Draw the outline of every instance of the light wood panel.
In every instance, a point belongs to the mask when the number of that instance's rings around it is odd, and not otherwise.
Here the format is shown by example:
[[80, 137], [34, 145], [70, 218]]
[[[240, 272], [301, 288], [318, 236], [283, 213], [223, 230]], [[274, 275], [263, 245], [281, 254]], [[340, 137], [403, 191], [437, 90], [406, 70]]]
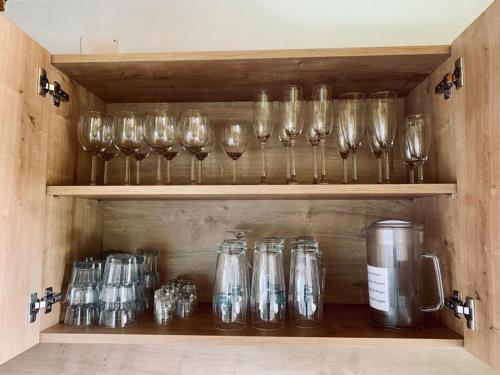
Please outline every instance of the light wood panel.
[[449, 55], [449, 46], [426, 46], [422, 47], [391, 47], [379, 48], [247, 51], [142, 54], [82, 55], [56, 55], [51, 59], [54, 65], [107, 102], [159, 102], [252, 100], [255, 89], [265, 86], [272, 88], [278, 95], [283, 84], [294, 82], [305, 86], [307, 94], [314, 83], [329, 82], [333, 84], [335, 95], [353, 91], [372, 92], [384, 90], [393, 90], [404, 96], [445, 60]]
[[[498, 73], [500, 66], [500, 2], [496, 1], [452, 44], [452, 56], [448, 62], [413, 92], [408, 98], [408, 107], [412, 112], [419, 111], [432, 115], [438, 130], [433, 138], [437, 147], [446, 157], [436, 159], [435, 175], [456, 175], [458, 190], [457, 200], [447, 202], [440, 198], [427, 198], [416, 203], [417, 217], [426, 221], [431, 229], [428, 235], [428, 243], [442, 249], [441, 258], [447, 261], [447, 293], [451, 293], [452, 287], [460, 290], [464, 296], [475, 297], [477, 305], [476, 309], [479, 331], [473, 332], [464, 327], [465, 348], [500, 371], [500, 273], [500, 254], [498, 245], [500, 241], [499, 196], [497, 190], [500, 183], [500, 173], [498, 169], [500, 162], [500, 129], [498, 125], [500, 117], [500, 80]], [[433, 95], [434, 86], [441, 78], [445, 70], [452, 70], [454, 60], [463, 56], [465, 60], [465, 87], [455, 92], [454, 98], [445, 103], [442, 98]], [[457, 322], [450, 323], [452, 312], [443, 311], [443, 320], [453, 327], [457, 327]], [[458, 325], [466, 327], [462, 320]]]
[[156, 185], [144, 186], [59, 186], [47, 186], [47, 195], [59, 197], [60, 196], [108, 200], [160, 200], [199, 199], [271, 199], [276, 200], [291, 199], [404, 199], [443, 195], [451, 196], [456, 193], [456, 184], [451, 184], [360, 184], [351, 185], [211, 185], [161, 186]]
[[[160, 250], [160, 273], [163, 281], [177, 277], [192, 279], [196, 282], [201, 301], [211, 301], [213, 278], [215, 270], [217, 244], [225, 238], [225, 231], [235, 229], [252, 229], [248, 253], [249, 259], [253, 258], [253, 243], [257, 238], [279, 236], [288, 238], [309, 235], [316, 237], [324, 254], [324, 260], [327, 268], [326, 285], [326, 301], [337, 303], [367, 303], [366, 245], [361, 230], [373, 221], [388, 217], [406, 219], [411, 217], [411, 201], [307, 201], [236, 201], [206, 201], [118, 202], [104, 202], [104, 231], [103, 248], [133, 251], [138, 248], [155, 248]], [[285, 253], [285, 267], [289, 267], [289, 241]]]
[[[211, 124], [214, 126], [217, 140], [214, 150], [203, 162], [203, 184], [232, 184], [233, 161], [226, 156], [219, 145], [220, 135], [224, 125], [229, 119], [234, 118], [247, 121], [249, 138], [249, 145], [245, 153], [238, 161], [239, 174], [238, 179], [238, 184], [255, 184], [260, 181], [261, 161], [261, 146], [253, 134], [250, 122], [252, 115], [252, 102], [227, 102], [215, 103], [144, 103], [108, 104], [108, 111], [131, 110], [141, 113], [155, 109], [167, 109], [175, 113], [179, 113], [192, 108], [200, 109], [209, 116]], [[284, 184], [286, 180], [286, 156], [285, 149], [280, 142], [278, 137], [279, 131], [276, 123], [275, 129], [266, 147], [266, 159], [269, 184]], [[313, 161], [312, 148], [303, 133], [297, 140], [296, 153], [297, 180], [302, 184], [311, 184], [313, 176]], [[360, 183], [377, 183], [377, 163], [370, 149], [366, 138], [358, 153], [358, 174]], [[343, 178], [342, 161], [337, 151], [334, 138], [331, 136], [327, 138], [327, 175], [331, 183], [341, 183]], [[172, 184], [189, 184], [190, 178], [190, 166], [191, 158], [188, 153], [182, 152], [172, 163]], [[156, 155], [153, 154], [142, 162], [141, 173], [141, 180], [143, 184], [156, 185]], [[397, 183], [406, 183], [405, 167], [401, 161], [399, 149], [396, 143], [393, 154], [391, 164], [392, 182]], [[110, 170], [109, 175], [111, 184], [122, 184], [124, 175], [124, 158], [120, 156], [109, 163]], [[400, 99], [399, 104], [400, 121], [404, 120], [404, 100]], [[163, 160], [163, 173], [165, 179], [166, 169], [166, 160]], [[351, 160], [348, 161], [349, 175], [351, 174]], [[135, 164], [131, 169], [135, 177]], [[439, 182], [454, 182], [445, 180]]]
[[140, 316], [136, 324], [122, 329], [111, 329], [103, 327], [78, 327], [58, 324], [41, 332], [41, 342], [54, 343], [125, 343], [152, 344], [189, 342], [194, 343], [214, 343], [255, 344], [283, 344], [288, 340], [295, 344], [334, 345], [350, 341], [342, 338], [357, 338], [356, 344], [371, 346], [380, 345], [395, 346], [403, 343], [403, 340], [411, 340], [413, 345], [423, 347], [463, 347], [462, 338], [439, 323], [430, 319], [425, 322], [425, 329], [413, 328], [402, 330], [374, 327], [369, 321], [369, 305], [324, 305], [324, 320], [321, 329], [296, 328], [288, 324], [282, 329], [273, 331], [266, 331], [255, 329], [250, 325], [241, 330], [230, 332], [213, 329], [211, 303], [202, 303], [197, 309], [192, 317], [185, 321], [176, 320], [171, 324], [162, 326], [155, 323], [152, 311], [147, 311]]
[[44, 239], [46, 165], [47, 161], [47, 132], [49, 121], [49, 101], [36, 94], [35, 86], [38, 66], [50, 66], [50, 54], [0, 14], [0, 44], [2, 51], [0, 55], [0, 165], [1, 174], [0, 197], [0, 308], [0, 364], [37, 343], [39, 338], [39, 322], [28, 324], [27, 301], [30, 293], [35, 292], [42, 293], [41, 274]]
[[410, 345], [400, 345], [389, 349], [385, 346], [371, 347], [359, 346], [353, 342], [346, 342], [336, 346], [325, 345], [318, 339], [318, 345], [313, 343], [295, 344], [290, 339], [286, 343], [264, 345], [224, 343], [207, 345], [203, 343], [176, 343], [168, 345], [146, 344], [138, 346], [133, 344], [102, 344], [98, 345], [76, 344], [41, 344], [0, 367], [0, 374], [49, 375], [60, 373], [71, 375], [82, 374], [123, 375], [144, 373], [153, 374], [244, 374], [252, 375], [261, 374], [360, 374], [401, 375], [441, 374], [486, 375], [496, 373], [462, 348], [414, 347]]

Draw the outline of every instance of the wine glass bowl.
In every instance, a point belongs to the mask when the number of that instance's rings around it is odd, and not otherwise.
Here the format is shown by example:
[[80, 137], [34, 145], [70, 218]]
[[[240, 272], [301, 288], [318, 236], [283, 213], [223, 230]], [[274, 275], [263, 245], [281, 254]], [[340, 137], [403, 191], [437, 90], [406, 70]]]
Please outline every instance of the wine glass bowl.
[[130, 156], [140, 148], [144, 138], [144, 128], [142, 123], [138, 117], [134, 112], [124, 111], [122, 112], [118, 112], [114, 117], [114, 142], [117, 147], [126, 157], [125, 170], [125, 178], [124, 185], [130, 185]]
[[[208, 117], [198, 110], [188, 110], [181, 115], [181, 132], [180, 143], [186, 151], [187, 151], [192, 155], [191, 166], [191, 184], [201, 183], [201, 164], [208, 154], [213, 148], [213, 132], [210, 127]], [[194, 166], [194, 161], [195, 157], [199, 162], [198, 166], [199, 172], [199, 178], [195, 179]]]
[[226, 155], [231, 158], [234, 162], [233, 175], [233, 184], [237, 184], [237, 161], [243, 154], [246, 150], [248, 145], [247, 131], [247, 127], [245, 122], [236, 120], [231, 120], [224, 126], [223, 133], [221, 139], [221, 146]]

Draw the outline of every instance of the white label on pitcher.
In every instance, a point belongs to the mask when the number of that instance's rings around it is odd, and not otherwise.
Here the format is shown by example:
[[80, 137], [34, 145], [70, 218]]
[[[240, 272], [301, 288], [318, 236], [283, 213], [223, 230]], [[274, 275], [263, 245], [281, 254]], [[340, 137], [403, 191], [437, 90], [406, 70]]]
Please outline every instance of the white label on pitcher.
[[388, 281], [388, 268], [380, 267], [376, 267], [368, 265], [367, 267], [368, 271], [368, 279], [369, 299], [369, 303], [372, 308], [383, 311], [388, 312], [389, 310], [389, 304]]

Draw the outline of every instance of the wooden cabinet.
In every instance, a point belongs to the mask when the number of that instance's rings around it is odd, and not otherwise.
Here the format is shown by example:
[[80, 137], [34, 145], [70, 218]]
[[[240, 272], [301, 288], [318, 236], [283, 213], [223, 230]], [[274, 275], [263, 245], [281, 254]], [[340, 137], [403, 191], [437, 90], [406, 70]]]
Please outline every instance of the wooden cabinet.
[[[291, 373], [350, 372], [420, 373], [425, 372], [489, 373], [500, 369], [500, 280], [498, 275], [500, 231], [499, 197], [500, 131], [500, 77], [500, 2], [496, 2], [450, 46], [365, 48], [351, 49], [96, 55], [51, 55], [1, 16], [0, 38], [3, 48], [0, 64], [1, 189], [0, 286], [0, 373], [88, 372], [119, 373], [129, 358], [129, 372], [160, 373], [167, 365], [174, 373], [225, 372], [251, 373], [284, 371]], [[331, 143], [328, 150], [328, 173], [334, 185], [310, 185], [310, 149], [304, 141], [299, 142], [299, 185], [285, 186], [283, 152], [275, 136], [269, 145], [270, 185], [254, 185], [258, 178], [258, 144], [252, 145], [240, 163], [242, 185], [230, 186], [230, 160], [219, 150], [205, 161], [206, 186], [188, 186], [189, 158], [185, 155], [173, 160], [174, 186], [154, 186], [154, 160], [144, 162], [144, 185], [121, 186], [123, 160], [111, 161], [112, 186], [87, 186], [90, 162], [76, 141], [76, 123], [81, 112], [87, 109], [114, 110], [129, 108], [138, 112], [161, 107], [179, 111], [195, 106], [207, 112], [217, 128], [228, 117], [250, 118], [253, 90], [264, 85], [276, 89], [289, 82], [303, 84], [306, 93], [315, 82], [332, 82], [335, 92], [393, 90], [400, 95], [400, 114], [425, 113], [433, 121], [433, 146], [425, 184], [408, 186], [398, 150], [392, 154], [393, 185], [376, 185], [374, 162], [367, 146], [359, 154], [360, 185], [340, 185], [340, 160]], [[222, 334], [212, 329], [209, 304], [215, 259], [215, 243], [222, 239], [224, 229], [253, 228], [255, 236], [311, 234], [318, 238], [325, 254], [327, 285], [325, 325], [317, 330], [286, 329], [270, 334], [261, 334], [249, 328], [236, 334]], [[64, 291], [72, 261], [113, 248], [132, 250], [139, 247], [161, 248], [161, 277], [190, 277], [198, 284], [202, 305], [192, 321], [159, 328], [146, 316], [134, 326], [119, 330], [68, 327], [60, 324], [61, 304], [55, 305], [51, 314], [39, 313], [35, 323], [27, 323], [27, 299], [33, 291], [41, 295], [46, 287]], [[366, 252], [361, 230], [368, 224], [385, 216], [424, 222], [427, 247], [440, 254], [446, 294], [456, 289], [476, 300], [478, 330], [471, 331], [446, 308], [428, 320], [425, 330], [391, 330], [372, 327], [368, 321], [366, 269]], [[434, 93], [435, 86], [460, 56], [465, 59], [465, 84], [449, 101]], [[70, 101], [58, 107], [36, 93], [37, 68], [41, 66], [70, 94]]]

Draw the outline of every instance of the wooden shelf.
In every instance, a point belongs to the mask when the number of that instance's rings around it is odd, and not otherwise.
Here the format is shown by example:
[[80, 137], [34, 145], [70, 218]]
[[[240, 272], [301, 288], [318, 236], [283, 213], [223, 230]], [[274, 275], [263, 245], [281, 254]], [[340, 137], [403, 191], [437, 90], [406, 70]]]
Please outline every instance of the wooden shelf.
[[450, 46], [414, 46], [406, 47], [313, 49], [254, 51], [197, 52], [152, 53], [96, 55], [52, 55], [52, 64], [57, 68], [107, 102], [141, 102], [252, 101], [256, 88], [269, 87], [278, 96], [283, 85], [291, 83], [302, 84], [305, 89], [304, 95], [309, 95], [312, 84], [323, 82], [332, 83], [335, 96], [348, 92], [357, 91], [368, 93], [384, 90], [396, 91], [402, 97], [406, 95], [445, 61], [450, 55]]
[[249, 326], [239, 331], [228, 332], [213, 329], [210, 304], [204, 303], [198, 308], [193, 317], [186, 321], [176, 320], [171, 324], [163, 326], [156, 325], [150, 311], [143, 314], [135, 325], [120, 329], [113, 329], [101, 327], [82, 327], [68, 326], [60, 323], [41, 332], [40, 341], [44, 343], [95, 343], [152, 344], [184, 342], [209, 343], [220, 342], [229, 343], [279, 343], [288, 345], [294, 343], [310, 343], [314, 345], [355, 343], [363, 345], [400, 345], [404, 343], [415, 346], [463, 347], [463, 338], [434, 320], [426, 321], [425, 328], [395, 329], [376, 327], [369, 322], [369, 305], [325, 305], [323, 326], [319, 328], [309, 329], [297, 328], [287, 324], [282, 330], [266, 331], [257, 330]]
[[362, 184], [358, 185], [192, 185], [160, 186], [156, 185], [148, 186], [144, 185], [136, 186], [47, 186], [47, 194], [53, 196], [68, 196], [73, 197], [106, 200], [160, 200], [201, 199], [205, 200], [214, 199], [222, 200], [267, 199], [383, 199], [403, 199], [456, 194], [457, 190], [456, 184]]

